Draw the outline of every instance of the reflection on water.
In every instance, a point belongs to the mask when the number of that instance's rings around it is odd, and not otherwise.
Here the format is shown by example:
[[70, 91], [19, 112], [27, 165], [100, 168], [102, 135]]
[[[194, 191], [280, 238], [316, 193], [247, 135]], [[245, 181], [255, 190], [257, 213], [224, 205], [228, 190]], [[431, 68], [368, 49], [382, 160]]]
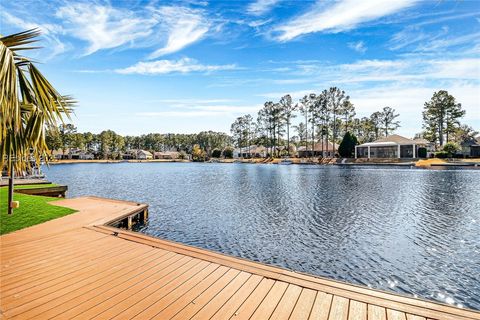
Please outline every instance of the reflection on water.
[[138, 201], [150, 204], [149, 223], [138, 230], [147, 234], [217, 251], [313, 274], [458, 305], [480, 309], [480, 199], [480, 172], [473, 170], [420, 170], [385, 168], [347, 168], [335, 167], [222, 164], [166, 163], [122, 163], [118, 164], [90, 164], [56, 165], [44, 170], [49, 180], [69, 185], [69, 196], [93, 195]]

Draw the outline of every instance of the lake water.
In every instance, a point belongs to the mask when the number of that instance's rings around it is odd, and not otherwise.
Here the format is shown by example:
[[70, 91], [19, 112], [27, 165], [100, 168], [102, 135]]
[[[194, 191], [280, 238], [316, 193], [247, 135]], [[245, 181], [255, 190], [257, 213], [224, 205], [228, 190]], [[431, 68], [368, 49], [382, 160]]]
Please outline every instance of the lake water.
[[179, 163], [120, 163], [116, 164], [90, 164], [54, 165], [44, 170], [49, 180], [69, 186], [68, 197], [93, 195], [144, 202], [150, 205], [149, 225], [141, 226], [138, 231], [151, 235], [295, 270], [339, 280], [476, 309], [480, 309], [480, 170], [422, 170], [378, 167], [350, 168], [327, 166]]

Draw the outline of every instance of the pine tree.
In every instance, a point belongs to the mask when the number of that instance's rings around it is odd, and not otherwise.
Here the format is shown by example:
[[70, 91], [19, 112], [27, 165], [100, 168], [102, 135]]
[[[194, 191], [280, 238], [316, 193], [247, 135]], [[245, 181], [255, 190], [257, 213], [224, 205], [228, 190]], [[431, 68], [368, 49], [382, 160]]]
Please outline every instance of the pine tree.
[[454, 97], [444, 90], [439, 91], [434, 93], [430, 101], [424, 103], [423, 120], [424, 122], [423, 127], [425, 130], [425, 138], [430, 141], [443, 147], [444, 141], [449, 142], [450, 137], [460, 125], [459, 120], [461, 118], [465, 115], [465, 111], [462, 108], [460, 103], [457, 103]]

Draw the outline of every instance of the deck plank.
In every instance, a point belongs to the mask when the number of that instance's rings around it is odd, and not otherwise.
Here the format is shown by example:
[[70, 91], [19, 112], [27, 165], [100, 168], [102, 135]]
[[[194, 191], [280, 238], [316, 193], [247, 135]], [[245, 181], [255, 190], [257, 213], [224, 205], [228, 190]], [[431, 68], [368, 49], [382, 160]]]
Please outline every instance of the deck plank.
[[270, 317], [270, 319], [275, 320], [285, 319], [289, 319], [290, 316], [297, 302], [301, 292], [302, 288], [298, 286], [290, 284], [284, 294], [282, 298], [275, 309], [273, 313]]
[[288, 286], [288, 283], [279, 281], [276, 281], [272, 288], [264, 299], [258, 307], [257, 309], [250, 319], [254, 320], [257, 319], [267, 319], [271, 316], [277, 305], [280, 301], [286, 290]]
[[368, 319], [371, 320], [386, 320], [386, 310], [385, 308], [374, 305], [368, 305]]
[[267, 295], [273, 286], [275, 282], [274, 280], [270, 279], [263, 278], [261, 282], [248, 298], [242, 304], [233, 315], [230, 319], [249, 319], [251, 315], [252, 315], [263, 300]]
[[228, 272], [206, 290], [203, 293], [193, 300], [179, 312], [170, 319], [189, 319], [192, 317], [204, 306], [235, 279], [240, 274], [239, 270], [230, 269]]
[[256, 275], [252, 275], [244, 285], [233, 295], [229, 301], [222, 306], [211, 318], [212, 320], [216, 319], [217, 320], [221, 320], [228, 319], [235, 314], [236, 311], [241, 305], [250, 295], [257, 287], [260, 283], [262, 281], [263, 277]]
[[295, 320], [300, 320], [309, 318], [316, 296], [317, 292], [313, 290], [303, 288], [300, 296], [290, 317], [290, 319]]
[[0, 237], [0, 319], [128, 319], [132, 318], [179, 319], [269, 319], [375, 320], [480, 320], [479, 312], [393, 294], [295, 272], [143, 235], [104, 225], [146, 209], [145, 205], [129, 202], [91, 197], [56, 201], [54, 205], [65, 205], [80, 212], [21, 230]]
[[318, 292], [313, 306], [312, 309], [311, 314], [309, 319], [314, 320], [327, 320], [330, 313], [330, 310], [333, 296], [329, 294], [327, 294], [323, 292]]

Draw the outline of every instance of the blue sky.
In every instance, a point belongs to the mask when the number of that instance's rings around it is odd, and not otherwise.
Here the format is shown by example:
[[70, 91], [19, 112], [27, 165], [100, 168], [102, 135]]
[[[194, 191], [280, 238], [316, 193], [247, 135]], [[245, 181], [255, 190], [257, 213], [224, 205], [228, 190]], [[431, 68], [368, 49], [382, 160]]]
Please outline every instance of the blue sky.
[[434, 91], [445, 89], [455, 96], [467, 111], [464, 122], [480, 131], [480, 1], [349, 0], [319, 1], [256, 0], [250, 1], [56, 1], [4, 1], [0, 3], [0, 34], [7, 34], [37, 27], [43, 31], [41, 44], [44, 48], [30, 55], [41, 63], [40, 68], [61, 93], [73, 95], [79, 102], [73, 121], [80, 131], [99, 132], [108, 128], [122, 134], [139, 134], [153, 132], [191, 133], [206, 130], [228, 131], [235, 117], [248, 113], [255, 115], [265, 101], [278, 99], [289, 92], [296, 100], [308, 92], [318, 92], [331, 86], [338, 86], [349, 94], [359, 116], [366, 116], [388, 105], [400, 112], [401, 127], [397, 132], [410, 137], [421, 130], [421, 114], [424, 102], [429, 100]]

